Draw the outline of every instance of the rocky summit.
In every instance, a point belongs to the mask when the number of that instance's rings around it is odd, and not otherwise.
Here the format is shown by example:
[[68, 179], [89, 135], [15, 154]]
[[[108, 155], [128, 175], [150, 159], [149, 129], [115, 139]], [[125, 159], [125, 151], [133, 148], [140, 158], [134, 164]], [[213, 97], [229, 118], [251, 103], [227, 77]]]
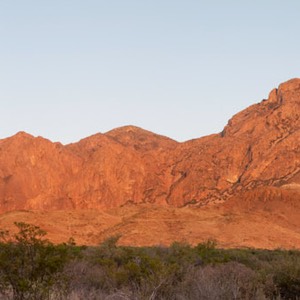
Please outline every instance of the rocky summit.
[[[291, 79], [271, 91], [268, 98], [251, 106], [232, 117], [221, 133], [215, 134], [181, 143], [134, 126], [127, 126], [115, 129], [103, 134], [99, 133], [72, 144], [64, 145], [22, 132], [0, 141], [0, 225], [9, 227], [9, 222], [19, 217], [38, 222], [40, 217], [54, 239], [60, 235], [55, 233], [54, 219], [59, 223], [58, 211], [70, 212], [68, 232], [61, 232], [62, 236], [72, 233], [83, 243], [97, 243], [107, 235], [121, 232], [124, 244], [139, 244], [168, 243], [178, 239], [178, 231], [189, 242], [195, 243], [207, 238], [214, 238], [225, 246], [300, 247], [300, 204], [300, 79]], [[216, 223], [203, 224], [199, 221], [210, 212]], [[79, 219], [92, 227], [89, 237], [85, 234], [87, 229], [74, 221]], [[251, 232], [250, 228], [258, 230], [265, 219], [265, 234]], [[90, 220], [90, 213], [96, 211], [101, 215], [101, 222], [95, 216]], [[236, 237], [228, 237], [234, 223]], [[148, 220], [148, 225], [141, 224], [141, 220]], [[157, 233], [160, 229], [161, 233], [158, 241]], [[126, 222], [126, 216], [132, 221]], [[98, 227], [93, 223], [97, 219]], [[223, 228], [219, 234], [218, 227]]]

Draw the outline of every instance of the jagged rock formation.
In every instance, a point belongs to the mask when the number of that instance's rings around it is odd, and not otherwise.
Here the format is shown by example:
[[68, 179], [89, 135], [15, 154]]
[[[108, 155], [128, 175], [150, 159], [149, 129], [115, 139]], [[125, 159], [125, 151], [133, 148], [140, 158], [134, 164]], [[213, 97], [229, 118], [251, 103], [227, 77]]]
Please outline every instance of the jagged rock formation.
[[294, 79], [280, 85], [270, 93], [269, 98], [244, 110], [233, 117], [221, 133], [181, 143], [133, 126], [122, 127], [103, 134], [98, 134], [66, 146], [21, 132], [12, 137], [0, 141], [0, 211], [6, 211], [20, 209], [44, 209], [48, 210], [65, 209], [108, 208], [117, 207], [130, 203], [152, 203], [181, 207], [187, 205], [204, 205], [209, 203], [222, 202], [247, 191], [252, 191], [260, 187], [275, 187], [284, 189], [286, 193], [300, 191], [300, 79]]
[[254, 189], [260, 186], [275, 186], [280, 187], [291, 183], [297, 189], [300, 179], [300, 79], [293, 79], [281, 85], [270, 93], [268, 100], [263, 100], [260, 104], [255, 104], [234, 116], [228, 123], [221, 134], [192, 141], [180, 145], [176, 164], [173, 170], [173, 174], [182, 174], [182, 180], [173, 189], [169, 199], [170, 203], [181, 205], [190, 201], [206, 203], [216, 200], [225, 200], [241, 191]]
[[244, 246], [270, 248], [283, 247], [300, 249], [300, 79], [294, 79], [282, 84], [271, 92], [268, 99], [253, 105], [232, 117], [221, 133], [181, 143], [133, 126], [120, 127], [104, 134], [97, 134], [73, 144], [64, 145], [22, 132], [0, 141], [0, 227], [9, 229], [14, 221], [23, 221], [39, 225], [50, 233], [50, 238], [56, 242], [66, 241], [72, 235], [80, 244], [97, 244], [103, 239], [115, 234], [122, 234], [121, 243], [132, 245], [169, 244], [176, 239], [196, 244], [210, 238], [216, 239], [222, 247]]

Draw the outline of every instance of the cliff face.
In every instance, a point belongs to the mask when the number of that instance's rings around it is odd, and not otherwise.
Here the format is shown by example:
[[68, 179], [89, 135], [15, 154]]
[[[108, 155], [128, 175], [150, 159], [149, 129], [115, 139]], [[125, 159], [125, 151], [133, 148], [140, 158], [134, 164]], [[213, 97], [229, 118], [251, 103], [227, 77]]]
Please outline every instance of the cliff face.
[[181, 143], [133, 126], [122, 127], [103, 134], [97, 134], [70, 145], [64, 146], [39, 137], [34, 137], [25, 133], [19, 133], [9, 138], [0, 140], [0, 212], [23, 209], [52, 210], [63, 209], [108, 208], [119, 207], [128, 203], [155, 203], [159, 205], [171, 205], [179, 207], [189, 205], [203, 206], [210, 203], [223, 202], [228, 199], [258, 193], [266, 196], [268, 188], [277, 190], [280, 195], [299, 195], [300, 183], [300, 79], [294, 79], [280, 85], [270, 93], [269, 98], [244, 110], [233, 117], [221, 133]]
[[255, 189], [260, 186], [272, 186], [281, 187], [288, 186], [294, 189], [300, 189], [300, 83], [300, 79], [293, 79], [281, 85], [270, 93], [269, 98], [258, 104], [253, 105], [234, 116], [228, 123], [221, 134], [208, 137], [185, 143], [179, 146], [176, 155], [175, 166], [172, 173], [184, 175], [179, 183], [176, 183], [169, 198], [170, 203], [181, 205], [192, 200], [202, 203], [225, 200], [242, 191]]

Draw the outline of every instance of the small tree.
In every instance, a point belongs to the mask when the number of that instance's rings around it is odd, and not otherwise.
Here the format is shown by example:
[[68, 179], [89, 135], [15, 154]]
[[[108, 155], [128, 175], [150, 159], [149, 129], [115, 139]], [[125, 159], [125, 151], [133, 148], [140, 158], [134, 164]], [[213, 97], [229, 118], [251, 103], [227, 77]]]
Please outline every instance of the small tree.
[[54, 246], [50, 241], [45, 238], [46, 232], [40, 229], [39, 227], [21, 222], [15, 222], [18, 229], [16, 234], [12, 235], [7, 231], [0, 231], [0, 268], [1, 288], [4, 293], [8, 291], [13, 294], [13, 299], [19, 300], [34, 299], [47, 299], [53, 286], [61, 279], [60, 275], [68, 258], [68, 248], [66, 244]]

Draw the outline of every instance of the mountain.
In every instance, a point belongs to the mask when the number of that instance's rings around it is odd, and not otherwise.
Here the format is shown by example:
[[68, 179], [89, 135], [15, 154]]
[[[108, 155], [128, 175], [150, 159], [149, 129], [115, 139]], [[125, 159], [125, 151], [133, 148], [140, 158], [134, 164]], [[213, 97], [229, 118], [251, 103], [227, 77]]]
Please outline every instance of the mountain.
[[260, 186], [271, 186], [282, 187], [286, 185], [299, 189], [300, 177], [300, 149], [299, 145], [300, 137], [300, 79], [293, 79], [281, 85], [270, 93], [269, 98], [248, 108], [234, 116], [220, 134], [186, 143], [180, 145], [175, 164], [172, 174], [183, 174], [179, 183], [174, 185], [168, 201], [176, 205], [181, 205], [191, 202], [207, 203], [214, 201], [223, 201], [242, 191], [255, 189]]
[[[221, 133], [208, 136], [180, 143], [168, 138], [134, 126], [127, 126], [115, 129], [103, 134], [99, 133], [72, 144], [64, 145], [22, 132], [0, 141], [0, 225], [8, 226], [8, 220], [13, 220], [15, 215], [27, 219], [34, 210], [38, 221], [40, 215], [46, 227], [54, 229], [55, 215], [60, 211], [69, 211], [68, 224], [75, 224], [79, 220], [93, 224], [89, 218], [100, 221], [96, 216], [91, 217], [91, 211], [96, 212], [105, 220], [101, 229], [96, 227], [92, 230], [89, 238], [79, 235], [87, 230], [72, 232], [84, 243], [96, 243], [104, 237], [117, 232], [123, 233], [123, 243], [141, 244], [142, 239], [145, 244], [170, 242], [178, 237], [178, 230], [183, 229], [182, 235], [191, 242], [196, 242], [206, 237], [219, 239], [225, 246], [249, 245], [271, 247], [275, 246], [300, 247], [300, 223], [298, 217], [300, 209], [300, 79], [292, 79], [282, 84], [276, 89], [272, 90], [267, 99], [251, 106], [232, 117]], [[249, 226], [258, 231], [264, 219], [267, 232], [257, 244], [249, 236]], [[214, 223], [198, 223], [205, 213], [212, 216], [227, 228], [218, 234]], [[248, 236], [243, 243], [239, 238], [229, 238], [233, 219], [235, 223], [234, 232], [241, 232], [241, 237]], [[191, 220], [204, 227], [185, 230], [187, 223], [191, 225]], [[159, 235], [163, 240], [158, 241], [154, 232], [158, 229], [166, 228]], [[136, 239], [127, 235], [133, 231], [144, 236]], [[227, 218], [228, 215], [241, 216], [245, 218], [236, 223], [236, 218]], [[150, 230], [149, 238], [145, 239], [145, 233]], [[148, 220], [147, 224], [141, 223], [140, 220]], [[63, 231], [62, 237], [71, 231]], [[281, 239], [275, 232], [281, 232]]]

